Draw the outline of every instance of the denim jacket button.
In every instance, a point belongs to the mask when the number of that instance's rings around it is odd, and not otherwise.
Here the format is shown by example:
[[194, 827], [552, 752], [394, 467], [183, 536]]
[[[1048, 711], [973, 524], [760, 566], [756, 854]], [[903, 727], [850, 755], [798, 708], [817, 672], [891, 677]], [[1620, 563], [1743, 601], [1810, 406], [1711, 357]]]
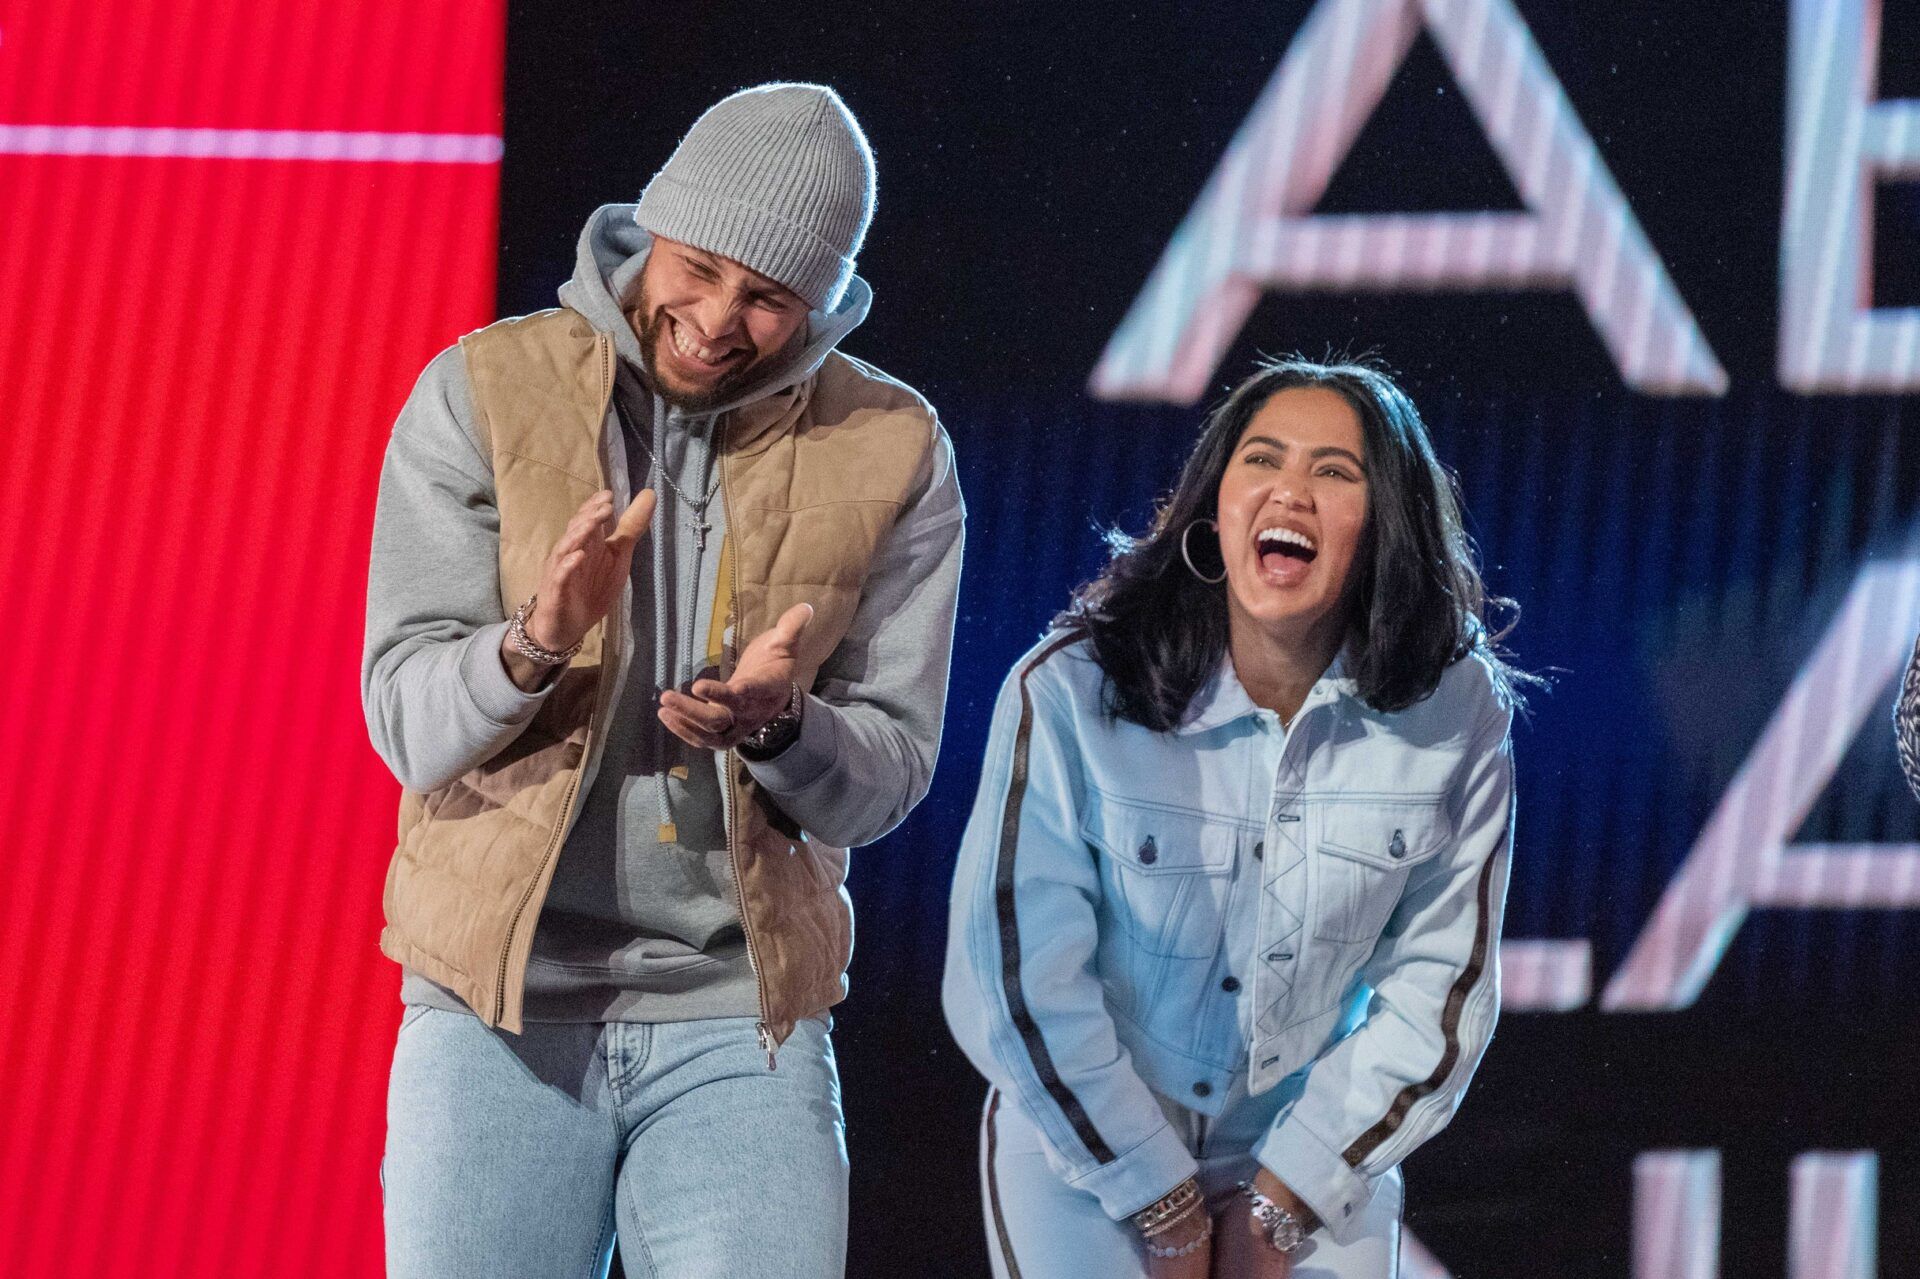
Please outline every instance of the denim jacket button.
[[1144, 865], [1153, 865], [1157, 860], [1157, 847], [1154, 837], [1149, 835], [1139, 848], [1137, 855], [1139, 862]]
[[1264, 845], [1264, 841], [1258, 841], [1254, 846], [1252, 852], [1253, 857], [1257, 860], [1263, 859]]
[[1212, 1091], [1211, 1085], [1207, 1082], [1203, 1080], [1195, 1083], [1192, 1090], [1195, 1095], [1203, 1098], [1209, 1096]]
[[1229, 975], [1222, 980], [1221, 985], [1221, 989], [1228, 993], [1235, 993], [1240, 989], [1241, 983], [1236, 977]]
[[1390, 857], [1401, 860], [1406, 854], [1406, 847], [1402, 830], [1396, 829], [1391, 839], [1388, 850]]

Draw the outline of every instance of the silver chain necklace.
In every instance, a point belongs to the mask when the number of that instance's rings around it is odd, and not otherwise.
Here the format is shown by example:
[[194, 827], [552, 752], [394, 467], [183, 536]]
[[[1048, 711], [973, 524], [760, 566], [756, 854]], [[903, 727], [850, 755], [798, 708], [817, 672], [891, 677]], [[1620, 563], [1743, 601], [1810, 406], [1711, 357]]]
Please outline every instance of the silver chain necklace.
[[699, 553], [705, 553], [707, 537], [713, 529], [705, 514], [720, 489], [721, 480], [717, 478], [704, 497], [697, 502], [687, 496], [632, 425], [623, 406], [616, 398], [616, 409], [628, 435], [646, 452], [649, 462], [649, 474], [658, 473], [668, 486], [672, 494], [693, 513]]

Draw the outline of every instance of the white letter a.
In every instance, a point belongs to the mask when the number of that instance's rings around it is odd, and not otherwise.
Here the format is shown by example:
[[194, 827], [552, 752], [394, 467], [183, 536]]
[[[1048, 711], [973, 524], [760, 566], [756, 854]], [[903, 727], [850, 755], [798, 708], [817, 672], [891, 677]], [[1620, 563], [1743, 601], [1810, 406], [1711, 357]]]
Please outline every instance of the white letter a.
[[[1265, 289], [1487, 290], [1570, 288], [1577, 294], [1629, 386], [1658, 394], [1722, 394], [1727, 378], [1510, 0], [1322, 0], [1305, 24], [1109, 344], [1091, 380], [1100, 398], [1195, 402]], [[1311, 216], [1310, 212], [1425, 24], [1530, 212]]]

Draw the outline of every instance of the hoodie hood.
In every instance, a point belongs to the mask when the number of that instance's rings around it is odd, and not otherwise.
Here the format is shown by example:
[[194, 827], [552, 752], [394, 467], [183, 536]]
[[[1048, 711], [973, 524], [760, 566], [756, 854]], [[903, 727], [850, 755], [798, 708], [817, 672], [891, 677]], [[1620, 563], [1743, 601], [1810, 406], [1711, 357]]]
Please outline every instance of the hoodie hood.
[[[620, 357], [636, 375], [645, 368], [638, 340], [620, 304], [636, 286], [652, 242], [652, 236], [634, 222], [635, 204], [606, 204], [594, 211], [579, 236], [574, 274], [559, 290], [560, 304], [579, 313], [597, 330], [610, 336]], [[761, 376], [736, 399], [699, 412], [698, 416], [706, 417], [736, 409], [782, 391], [812, 375], [831, 350], [865, 320], [873, 297], [869, 285], [855, 274], [834, 310], [809, 312], [803, 342], [778, 365], [761, 371]]]

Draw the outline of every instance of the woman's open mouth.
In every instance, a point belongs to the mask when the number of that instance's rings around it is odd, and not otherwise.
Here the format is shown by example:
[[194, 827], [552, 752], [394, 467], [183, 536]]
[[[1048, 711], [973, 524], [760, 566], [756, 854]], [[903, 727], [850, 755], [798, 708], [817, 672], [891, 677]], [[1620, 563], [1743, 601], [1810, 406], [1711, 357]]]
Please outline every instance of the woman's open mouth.
[[1308, 534], [1290, 528], [1274, 526], [1259, 531], [1256, 535], [1256, 551], [1262, 580], [1277, 587], [1296, 587], [1305, 580], [1317, 555], [1317, 544]]

